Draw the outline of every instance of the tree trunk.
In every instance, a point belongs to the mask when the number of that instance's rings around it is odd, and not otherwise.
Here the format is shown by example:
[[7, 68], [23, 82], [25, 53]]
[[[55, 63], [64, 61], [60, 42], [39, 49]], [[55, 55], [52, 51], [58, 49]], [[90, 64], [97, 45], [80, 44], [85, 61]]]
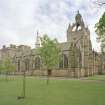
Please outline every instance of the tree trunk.
[[25, 95], [26, 91], [26, 74], [24, 70], [23, 79], [23, 98], [25, 98], [26, 94]]
[[49, 83], [50, 77], [52, 73], [52, 71], [53, 70], [49, 69], [47, 71], [47, 86]]
[[5, 81], [8, 82], [8, 71], [6, 71], [5, 77]]

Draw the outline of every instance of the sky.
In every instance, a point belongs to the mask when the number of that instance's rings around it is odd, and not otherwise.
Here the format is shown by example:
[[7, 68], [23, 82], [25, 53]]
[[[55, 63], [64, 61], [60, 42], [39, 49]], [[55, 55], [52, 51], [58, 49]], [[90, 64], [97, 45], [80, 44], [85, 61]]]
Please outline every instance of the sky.
[[96, 36], [94, 26], [102, 15], [105, 10], [105, 6], [101, 7], [99, 7], [92, 2], [92, 0], [0, 0], [0, 48], [4, 45], [9, 46], [10, 44], [23, 45], [28, 45], [32, 47], [33, 49], [35, 46], [35, 44], [37, 32], [38, 31], [40, 36], [43, 36], [43, 34], [47, 34], [52, 38], [57, 38], [59, 42], [65, 42], [66, 40], [66, 34], [69, 23], [73, 23], [77, 12], [79, 10], [82, 16], [85, 23], [89, 27], [91, 35], [92, 46], [96, 51], [100, 51], [100, 44], [96, 42]]

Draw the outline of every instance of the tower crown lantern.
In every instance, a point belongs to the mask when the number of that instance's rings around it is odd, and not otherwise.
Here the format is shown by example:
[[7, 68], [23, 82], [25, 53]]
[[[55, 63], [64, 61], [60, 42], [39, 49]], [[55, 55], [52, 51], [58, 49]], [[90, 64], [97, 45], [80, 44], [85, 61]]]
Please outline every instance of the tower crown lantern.
[[82, 17], [80, 13], [79, 12], [78, 10], [76, 17], [75, 18], [76, 23], [80, 23], [82, 19]]
[[89, 29], [85, 26], [82, 16], [78, 10], [77, 13], [75, 16], [75, 22], [71, 25], [69, 24], [67, 31], [67, 41], [70, 42], [75, 42], [76, 41], [83, 36], [87, 36], [87, 39], [90, 39], [90, 36]]
[[75, 15], [75, 20], [76, 32], [80, 26], [82, 30], [84, 27], [84, 23], [81, 15], [78, 10], [76, 17]]
[[85, 27], [81, 14], [78, 12], [80, 11], [78, 11], [75, 17], [75, 24], [74, 22], [71, 27], [70, 24], [68, 28], [69, 28], [69, 32], [71, 30], [72, 31], [76, 31], [83, 30]]

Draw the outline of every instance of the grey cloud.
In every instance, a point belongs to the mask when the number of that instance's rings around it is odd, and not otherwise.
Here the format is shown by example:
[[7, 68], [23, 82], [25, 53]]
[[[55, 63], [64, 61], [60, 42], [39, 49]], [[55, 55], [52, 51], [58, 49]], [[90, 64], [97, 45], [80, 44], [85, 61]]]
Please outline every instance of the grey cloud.
[[[41, 35], [45, 33], [48, 34], [52, 38], [56, 37], [60, 41], [65, 41], [66, 39], [66, 31], [68, 24], [73, 22], [74, 21], [74, 17], [78, 9], [79, 9], [84, 19], [89, 25], [91, 30], [96, 22], [99, 18], [99, 14], [103, 14], [99, 12], [97, 12], [94, 8], [94, 11], [92, 11], [91, 2], [88, 1], [90, 0], [0, 0], [0, 45], [13, 43], [18, 44], [26, 44], [31, 46], [34, 47], [35, 39], [36, 35], [36, 31], [39, 30], [39, 32]], [[91, 26], [92, 24], [92, 28]]]

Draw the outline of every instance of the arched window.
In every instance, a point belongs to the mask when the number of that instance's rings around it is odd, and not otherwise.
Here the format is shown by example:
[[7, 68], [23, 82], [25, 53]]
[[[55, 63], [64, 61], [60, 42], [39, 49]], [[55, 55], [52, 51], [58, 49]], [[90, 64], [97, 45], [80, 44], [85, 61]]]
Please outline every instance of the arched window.
[[59, 68], [62, 69], [63, 69], [63, 58], [61, 54], [59, 57]]
[[41, 66], [41, 61], [40, 57], [36, 57], [35, 60], [35, 69], [39, 70]]
[[28, 71], [29, 71], [29, 59], [25, 59], [25, 70]]
[[60, 55], [59, 60], [59, 67], [60, 69], [67, 68], [68, 68], [68, 59], [66, 55], [65, 54], [61, 54], [63, 55]]
[[82, 59], [81, 52], [79, 52], [79, 68], [83, 67], [82, 66]]
[[20, 71], [20, 60], [18, 60], [17, 65], [18, 71]]
[[68, 59], [66, 55], [63, 55], [64, 61], [64, 68], [68, 68]]

